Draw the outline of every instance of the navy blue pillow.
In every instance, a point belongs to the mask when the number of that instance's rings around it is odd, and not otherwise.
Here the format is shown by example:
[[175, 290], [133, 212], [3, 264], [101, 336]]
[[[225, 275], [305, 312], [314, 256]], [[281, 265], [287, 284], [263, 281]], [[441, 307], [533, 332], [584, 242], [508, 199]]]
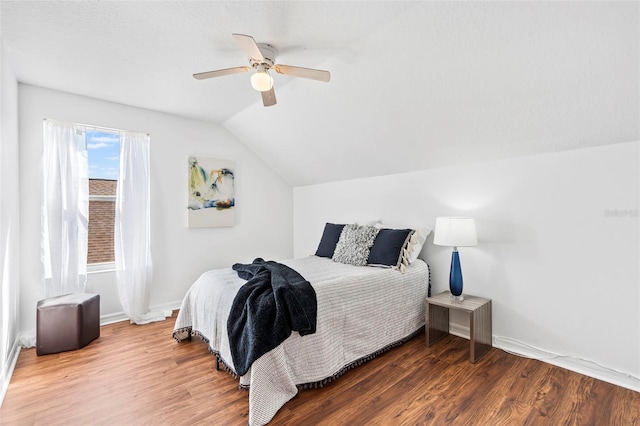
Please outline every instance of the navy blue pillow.
[[332, 258], [338, 241], [345, 225], [341, 224], [326, 223], [322, 237], [316, 252], [315, 254], [316, 256]]
[[382, 265], [386, 266], [399, 267], [402, 261], [402, 250], [407, 244], [413, 232], [413, 229], [381, 229], [378, 234], [371, 249], [367, 263], [371, 265]]

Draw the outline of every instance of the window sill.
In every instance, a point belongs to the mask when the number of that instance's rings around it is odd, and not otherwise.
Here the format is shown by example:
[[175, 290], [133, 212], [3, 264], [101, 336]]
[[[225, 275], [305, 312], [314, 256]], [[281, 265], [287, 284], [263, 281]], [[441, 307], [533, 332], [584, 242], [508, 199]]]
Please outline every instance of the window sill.
[[92, 274], [110, 272], [115, 272], [115, 262], [106, 262], [104, 263], [100, 263], [88, 264], [87, 267], [87, 274]]

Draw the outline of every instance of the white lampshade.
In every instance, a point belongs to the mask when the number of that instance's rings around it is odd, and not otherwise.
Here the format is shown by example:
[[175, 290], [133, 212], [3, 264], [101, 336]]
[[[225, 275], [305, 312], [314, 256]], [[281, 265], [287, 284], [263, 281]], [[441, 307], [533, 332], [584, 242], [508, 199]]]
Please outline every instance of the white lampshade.
[[477, 245], [477, 236], [475, 222], [474, 218], [462, 217], [437, 217], [434, 234], [434, 244], [444, 246], [456, 247], [473, 246]]
[[271, 90], [273, 84], [273, 80], [271, 76], [264, 70], [257, 70], [251, 77], [251, 84], [254, 89], [258, 91], [263, 92]]

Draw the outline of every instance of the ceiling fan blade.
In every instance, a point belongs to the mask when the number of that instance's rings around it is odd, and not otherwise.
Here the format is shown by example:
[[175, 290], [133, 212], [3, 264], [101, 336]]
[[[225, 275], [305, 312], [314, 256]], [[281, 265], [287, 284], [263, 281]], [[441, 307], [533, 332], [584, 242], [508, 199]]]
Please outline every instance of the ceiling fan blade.
[[329, 82], [330, 78], [330, 74], [329, 71], [320, 70], [300, 67], [293, 66], [287, 65], [277, 64], [272, 67], [277, 73], [310, 79], [326, 82]]
[[237, 67], [212, 71], [204, 72], [193, 74], [193, 77], [200, 80], [234, 74], [245, 72], [250, 70], [250, 67], [246, 66]]
[[273, 87], [268, 91], [261, 92], [262, 96], [263, 104], [265, 107], [272, 106], [276, 104], [276, 100], [274, 88]]
[[233, 36], [236, 41], [242, 50], [244, 50], [250, 58], [258, 60], [262, 62], [264, 61], [264, 57], [253, 37], [247, 35], [235, 33], [234, 32]]

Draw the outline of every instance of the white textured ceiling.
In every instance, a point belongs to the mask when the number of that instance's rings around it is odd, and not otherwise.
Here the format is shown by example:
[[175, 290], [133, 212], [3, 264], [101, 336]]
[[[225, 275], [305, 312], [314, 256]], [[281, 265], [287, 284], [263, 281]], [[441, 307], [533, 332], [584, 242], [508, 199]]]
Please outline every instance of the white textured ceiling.
[[[640, 140], [640, 2], [286, 2], [282, 1], [140, 2], [23, 2], [1, 1], [1, 35], [12, 66], [20, 82], [222, 124], [294, 186], [594, 146]], [[235, 32], [253, 35], [257, 41], [270, 43], [279, 50], [278, 63], [331, 70], [330, 84], [274, 74], [278, 105], [264, 109], [259, 94], [250, 88], [248, 73], [201, 81], [191, 78], [193, 73], [248, 64], [230, 35]]]

